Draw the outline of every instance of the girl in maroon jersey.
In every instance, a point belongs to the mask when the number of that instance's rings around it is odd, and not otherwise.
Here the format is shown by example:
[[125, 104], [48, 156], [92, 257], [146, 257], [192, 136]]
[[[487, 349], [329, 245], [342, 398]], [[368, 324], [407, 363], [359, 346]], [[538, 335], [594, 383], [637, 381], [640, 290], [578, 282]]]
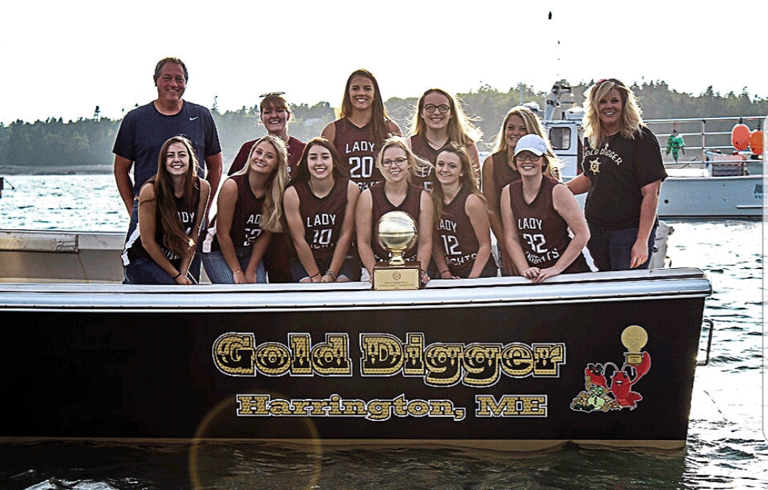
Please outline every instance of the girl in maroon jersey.
[[296, 250], [297, 260], [292, 261], [293, 279], [300, 282], [347, 282], [353, 277], [354, 261], [347, 256], [353, 236], [355, 207], [360, 193], [359, 188], [345, 176], [337, 152], [331, 143], [323, 138], [315, 138], [308, 143], [301, 157], [295, 175], [285, 193], [283, 202], [287, 223]]
[[349, 176], [362, 190], [381, 180], [381, 173], [375, 165], [375, 160], [384, 141], [391, 135], [402, 135], [398, 125], [388, 117], [379, 88], [377, 80], [368, 70], [358, 69], [351, 74], [346, 83], [339, 119], [327, 125], [322, 132], [323, 137], [334, 144], [343, 164], [347, 166]]
[[417, 222], [418, 236], [417, 244], [403, 254], [406, 261], [418, 260], [422, 269], [421, 277], [423, 284], [429, 281], [425, 269], [429, 264], [432, 252], [433, 204], [429, 193], [422, 188], [409, 184], [412, 174], [417, 165], [417, 158], [410, 150], [405, 140], [400, 137], [393, 137], [386, 141], [377, 159], [377, 165], [384, 177], [384, 182], [372, 186], [364, 191], [359, 198], [355, 215], [358, 249], [363, 266], [371, 276], [376, 262], [387, 262], [391, 254], [381, 247], [375, 237], [374, 227], [381, 216], [390, 211], [400, 210], [409, 214]]
[[[562, 273], [585, 272], [589, 270], [582, 252], [589, 238], [590, 234], [585, 218], [575, 198], [565, 185], [545, 174], [547, 168], [552, 166], [553, 160], [548, 153], [548, 145], [539, 135], [529, 134], [520, 138], [516, 145], [513, 163], [515, 169], [520, 173], [521, 179], [504, 187], [501, 194], [501, 214], [507, 251], [520, 275], [538, 283]], [[568, 228], [573, 232], [573, 238], [569, 237]]]
[[437, 155], [435, 169], [431, 176], [433, 190], [431, 194], [435, 208], [435, 223], [437, 235], [433, 241], [433, 256], [442, 279], [461, 278], [491, 277], [496, 275], [496, 267], [491, 258], [490, 226], [485, 201], [478, 187], [471, 163], [470, 155], [466, 149], [450, 141]]
[[[434, 165], [438, 154], [448, 143], [452, 142], [465, 147], [470, 157], [471, 166], [477, 182], [480, 178], [479, 156], [475, 143], [482, 137], [482, 132], [474, 126], [455, 97], [440, 88], [433, 88], [426, 91], [420, 98], [417, 105], [417, 110], [412, 117], [410, 143], [411, 149], [416, 155]], [[414, 176], [413, 184], [422, 185], [430, 191], [432, 167], [427, 165], [420, 167], [420, 172]]]
[[246, 283], [267, 282], [262, 259], [273, 233], [284, 232], [282, 207], [283, 193], [288, 180], [287, 165], [287, 150], [281, 138], [271, 135], [266, 135], [256, 141], [251, 149], [246, 166], [222, 183], [217, 202], [218, 210], [213, 226], [209, 230], [203, 248], [203, 261], [208, 275], [213, 283]]
[[[498, 260], [502, 275], [511, 275], [515, 273], [514, 266], [510, 258], [506, 254], [506, 249], [502, 246], [503, 238], [503, 230], [500, 211], [500, 197], [502, 188], [512, 182], [519, 179], [520, 175], [513, 163], [514, 153], [517, 142], [521, 137], [527, 134], [537, 134], [544, 139], [546, 133], [540, 120], [527, 106], [516, 106], [507, 113], [503, 121], [496, 139], [495, 152], [484, 160], [482, 171], [483, 193], [487, 201], [491, 226], [493, 233], [497, 240], [499, 249]], [[547, 168], [545, 173], [558, 179], [559, 175], [557, 168]], [[553, 162], [555, 156], [554, 152], [548, 144], [548, 154]]]
[[132, 284], [177, 284], [186, 285], [194, 283], [194, 279], [188, 276], [189, 267], [195, 254], [210, 191], [209, 183], [197, 176], [198, 164], [191, 142], [183, 136], [174, 136], [164, 143], [159, 153], [157, 174], [142, 186], [139, 194], [138, 227], [128, 236], [122, 256], [126, 282]]

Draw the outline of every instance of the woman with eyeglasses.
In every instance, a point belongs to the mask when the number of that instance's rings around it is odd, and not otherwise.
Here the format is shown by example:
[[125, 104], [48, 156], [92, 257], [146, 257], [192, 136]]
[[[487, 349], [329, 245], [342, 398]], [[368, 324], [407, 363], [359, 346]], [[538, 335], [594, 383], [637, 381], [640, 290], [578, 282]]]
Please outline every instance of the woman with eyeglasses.
[[431, 176], [432, 188], [431, 194], [434, 206], [436, 235], [433, 240], [433, 256], [439, 272], [439, 277], [445, 279], [488, 277], [496, 276], [496, 268], [491, 257], [490, 227], [485, 201], [479, 189], [473, 170], [469, 154], [465, 148], [449, 141], [436, 156], [435, 170]]
[[429, 282], [429, 278], [425, 270], [429, 263], [432, 254], [433, 204], [428, 191], [409, 183], [417, 164], [417, 157], [412, 153], [405, 140], [400, 137], [392, 137], [385, 142], [377, 159], [377, 166], [385, 181], [374, 185], [363, 191], [359, 198], [355, 215], [358, 250], [363, 265], [371, 277], [376, 262], [389, 262], [392, 254], [380, 246], [375, 236], [375, 227], [379, 219], [387, 212], [397, 210], [403, 211], [410, 215], [417, 223], [418, 235], [417, 243], [402, 255], [406, 263], [418, 260], [421, 268], [421, 283]]
[[[546, 133], [542, 124], [538, 117], [527, 106], [517, 106], [509, 110], [504, 119], [495, 140], [495, 152], [484, 160], [482, 170], [483, 178], [482, 190], [487, 202], [490, 222], [493, 233], [497, 240], [497, 257], [498, 265], [502, 275], [506, 276], [515, 274], [514, 264], [503, 246], [504, 234], [501, 221], [500, 198], [502, 189], [512, 182], [520, 179], [520, 175], [513, 163], [515, 149], [518, 139], [527, 134], [535, 134], [546, 139]], [[544, 172], [555, 178], [559, 178], [559, 172], [557, 168], [548, 167]], [[547, 142], [547, 153], [554, 163], [555, 153]]]
[[306, 147], [290, 185], [286, 190], [283, 202], [287, 224], [295, 246], [296, 258], [292, 261], [293, 280], [297, 282], [347, 282], [353, 278], [355, 264], [347, 256], [353, 236], [356, 203], [360, 193], [359, 188], [346, 177], [336, 150], [330, 142], [320, 137], [311, 140]]
[[334, 144], [343, 164], [347, 167], [349, 178], [363, 190], [382, 180], [382, 175], [375, 163], [376, 158], [383, 143], [391, 135], [401, 135], [400, 128], [387, 114], [376, 78], [368, 70], [358, 69], [348, 77], [345, 88], [339, 118], [325, 127], [322, 132], [321, 136]]
[[[288, 154], [288, 174], [289, 178], [294, 173], [305, 146], [305, 143], [288, 134], [288, 124], [292, 117], [291, 108], [284, 96], [284, 92], [272, 92], [261, 95], [260, 110], [260, 121], [271, 135], [278, 137], [285, 143]], [[265, 251], [263, 260], [265, 269], [271, 283], [286, 283], [292, 281], [291, 264], [291, 240], [288, 233], [273, 233], [269, 245]], [[229, 170], [228, 175], [233, 175], [242, 169], [248, 160], [249, 155], [256, 139], [246, 142], [242, 145]]]
[[[411, 122], [411, 136], [409, 140], [412, 151], [419, 157], [434, 165], [439, 152], [451, 142], [467, 148], [476, 182], [480, 180], [480, 172], [479, 157], [475, 142], [481, 138], [482, 132], [474, 126], [455, 97], [440, 88], [433, 88], [426, 91], [420, 98]], [[432, 183], [430, 177], [432, 166], [420, 165], [417, 174], [413, 176], [413, 183], [430, 191]]]
[[654, 246], [657, 217], [658, 198], [662, 182], [667, 176], [662, 160], [661, 151], [657, 138], [643, 122], [640, 108], [632, 90], [617, 79], [603, 79], [594, 84], [586, 91], [585, 110], [585, 145], [582, 163], [583, 173], [566, 184], [575, 195], [586, 192], [585, 213], [591, 234], [588, 249], [598, 270], [623, 270], [648, 267]]
[[[522, 178], [504, 187], [501, 194], [501, 211], [504, 234], [504, 244], [518, 273], [536, 284], [562, 273], [588, 272], [589, 268], [582, 253], [590, 234], [586, 221], [574, 196], [565, 185], [545, 174], [545, 170], [555, 161], [547, 152], [547, 143], [539, 135], [527, 134], [517, 141], [513, 161], [514, 167]], [[572, 239], [569, 234], [569, 228], [573, 234]]]

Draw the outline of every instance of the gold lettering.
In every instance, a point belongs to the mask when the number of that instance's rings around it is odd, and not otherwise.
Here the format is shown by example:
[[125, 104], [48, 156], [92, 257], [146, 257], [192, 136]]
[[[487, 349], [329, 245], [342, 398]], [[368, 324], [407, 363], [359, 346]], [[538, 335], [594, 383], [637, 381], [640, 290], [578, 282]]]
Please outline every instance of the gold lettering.
[[237, 415], [240, 416], [249, 416], [248, 415], [263, 416], [268, 414], [266, 407], [266, 405], [270, 398], [268, 395], [238, 395], [237, 398], [238, 406]]
[[519, 343], [513, 343], [506, 346], [501, 353], [501, 367], [504, 373], [511, 377], [522, 377], [527, 376], [533, 371], [533, 353], [529, 346]]
[[361, 351], [363, 355], [361, 362], [361, 374], [364, 376], [369, 375], [388, 376], [393, 375], [400, 371], [403, 365], [403, 348], [401, 342], [395, 336], [388, 334], [362, 334], [360, 341]]
[[404, 374], [408, 376], [423, 376], [425, 373], [425, 369], [424, 360], [422, 355], [424, 346], [424, 335], [420, 333], [409, 333], [407, 336], [407, 343], [405, 346]]
[[546, 395], [503, 395], [499, 402], [496, 401], [493, 395], [476, 395], [476, 401], [478, 404], [475, 414], [478, 417], [547, 417], [547, 399]]
[[255, 364], [259, 372], [269, 376], [279, 376], [287, 372], [290, 367], [290, 353], [286, 346], [282, 344], [274, 342], [269, 342], [259, 345], [255, 352]]
[[225, 374], [233, 376], [251, 376], [255, 375], [253, 364], [253, 348], [255, 341], [253, 334], [242, 334], [228, 333], [220, 336], [215, 342], [213, 348], [215, 364], [218, 369]]
[[499, 361], [501, 350], [501, 345], [496, 345], [471, 344], [464, 350], [463, 360], [464, 366], [467, 372], [463, 379], [465, 385], [472, 386], [490, 386], [496, 383], [499, 377]]
[[348, 343], [348, 338], [346, 334], [326, 334], [326, 342], [315, 345], [311, 350], [311, 356], [313, 368], [318, 374], [325, 375], [344, 375], [348, 376], [352, 374], [351, 359], [349, 356]]
[[464, 344], [448, 344], [436, 343], [428, 347], [425, 352], [426, 367], [428, 371], [424, 382], [429, 385], [442, 386], [451, 386], [459, 382], [461, 374], [461, 359], [463, 352]]
[[310, 349], [311, 339], [309, 335], [310, 334], [303, 333], [299, 334], [289, 334], [289, 344], [292, 352], [291, 365], [291, 375], [312, 375], [312, 368], [310, 358]]
[[535, 359], [534, 370], [534, 376], [544, 376], [553, 377], [559, 375], [559, 366], [565, 362], [565, 345], [561, 343], [557, 344], [533, 344], [533, 350]]
[[269, 414], [275, 416], [288, 415], [292, 415], [293, 411], [291, 406], [289, 402], [285, 400], [272, 400], [269, 405]]

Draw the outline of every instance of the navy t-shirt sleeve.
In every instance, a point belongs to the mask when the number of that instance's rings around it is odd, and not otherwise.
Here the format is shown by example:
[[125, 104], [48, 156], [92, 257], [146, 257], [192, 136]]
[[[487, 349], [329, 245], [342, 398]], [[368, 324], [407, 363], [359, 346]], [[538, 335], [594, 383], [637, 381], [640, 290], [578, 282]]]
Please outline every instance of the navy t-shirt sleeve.
[[133, 118], [131, 113], [128, 113], [122, 121], [117, 134], [113, 148], [113, 153], [131, 161], [135, 161], [135, 146], [134, 142], [135, 138], [135, 119]]
[[203, 109], [206, 115], [205, 153], [205, 156], [215, 155], [221, 152], [221, 148], [218, 134], [215, 122], [209, 110]]

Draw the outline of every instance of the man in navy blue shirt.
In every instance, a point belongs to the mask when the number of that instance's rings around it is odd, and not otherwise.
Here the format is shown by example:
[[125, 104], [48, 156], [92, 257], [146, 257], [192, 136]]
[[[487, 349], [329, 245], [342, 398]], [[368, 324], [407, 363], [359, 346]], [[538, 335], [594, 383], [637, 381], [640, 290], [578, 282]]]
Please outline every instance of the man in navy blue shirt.
[[[182, 99], [188, 79], [188, 70], [179, 58], [163, 58], [156, 66], [153, 79], [157, 90], [157, 99], [126, 114], [122, 122], [113, 147], [115, 180], [121, 197], [131, 218], [129, 226], [129, 234], [135, 229], [138, 219], [138, 195], [142, 185], [157, 172], [159, 152], [164, 142], [173, 136], [183, 135], [191, 141], [201, 167], [208, 170], [205, 177], [211, 186], [211, 199], [215, 194], [222, 174], [222, 160], [221, 149], [215, 123], [208, 109]], [[130, 173], [133, 166], [133, 181]]]

